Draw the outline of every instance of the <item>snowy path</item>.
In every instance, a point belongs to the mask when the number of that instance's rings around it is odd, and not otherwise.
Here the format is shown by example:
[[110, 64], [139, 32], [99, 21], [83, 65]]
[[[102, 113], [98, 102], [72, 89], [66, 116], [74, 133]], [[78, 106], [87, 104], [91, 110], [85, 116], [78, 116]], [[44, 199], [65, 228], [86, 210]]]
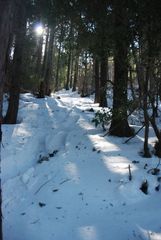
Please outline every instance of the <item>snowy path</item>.
[[[138, 157], [139, 143], [140, 139], [134, 140], [134, 144], [125, 145], [122, 139], [109, 137], [103, 138], [100, 129], [95, 129], [91, 121], [94, 114], [85, 110], [95, 106], [90, 99], [81, 99], [76, 95], [62, 92], [59, 99], [56, 95], [52, 98], [48, 98], [39, 100], [34, 98], [29, 94], [23, 95], [21, 102], [19, 115], [23, 122], [15, 126], [4, 126], [4, 136], [2, 154], [3, 208], [4, 222], [4, 240], [102, 240], [134, 240], [142, 239], [161, 240], [161, 210], [160, 206], [161, 194], [154, 190], [157, 183], [156, 176], [148, 175], [150, 183], [150, 195], [144, 195], [139, 189], [141, 181], [145, 178], [147, 178], [147, 174], [143, 167], [148, 160]], [[128, 181], [128, 166], [130, 164], [132, 169], [133, 181]], [[131, 163], [134, 160], [139, 160], [139, 165]], [[152, 164], [156, 164], [157, 160], [155, 158]]]

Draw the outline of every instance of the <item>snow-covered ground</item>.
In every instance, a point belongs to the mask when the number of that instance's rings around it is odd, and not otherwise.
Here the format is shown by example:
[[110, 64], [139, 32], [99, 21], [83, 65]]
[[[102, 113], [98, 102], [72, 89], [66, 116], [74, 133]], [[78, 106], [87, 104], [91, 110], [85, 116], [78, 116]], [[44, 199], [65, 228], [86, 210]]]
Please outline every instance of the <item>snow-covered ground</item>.
[[[25, 94], [21, 96], [19, 115], [20, 124], [14, 125], [3, 125], [2, 165], [3, 211], [4, 240], [161, 240], [161, 191], [156, 191], [161, 174], [157, 176], [147, 173], [148, 170], [157, 166], [159, 160], [154, 156], [150, 159], [140, 157], [139, 152], [143, 145], [143, 131], [125, 145], [126, 139], [108, 136], [103, 137], [102, 128], [96, 128], [91, 121], [94, 115], [90, 108], [98, 109], [97, 105], [93, 104], [93, 100], [89, 98], [81, 98], [75, 93], [62, 91], [50, 98], [36, 99], [30, 94]], [[148, 180], [148, 195], [144, 194], [139, 188], [144, 180]], [[132, 180], [129, 182], [129, 164], [132, 172]], [[153, 144], [155, 140], [152, 129], [150, 142]]]

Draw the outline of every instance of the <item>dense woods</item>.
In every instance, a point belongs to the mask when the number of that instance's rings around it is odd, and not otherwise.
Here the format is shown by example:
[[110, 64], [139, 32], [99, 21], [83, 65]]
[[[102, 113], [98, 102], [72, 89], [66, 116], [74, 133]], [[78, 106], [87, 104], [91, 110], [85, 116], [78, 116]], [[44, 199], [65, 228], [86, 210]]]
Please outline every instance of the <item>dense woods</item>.
[[[50, 95], [51, 91], [56, 91], [63, 88], [79, 92], [82, 97], [95, 93], [95, 102], [99, 103], [101, 107], [108, 107], [106, 91], [113, 91], [113, 98], [112, 119], [109, 134], [119, 136], [130, 136], [135, 133], [129, 126], [128, 121], [128, 117], [132, 112], [138, 108], [142, 108], [144, 113], [145, 135], [144, 152], [145, 156], [150, 156], [148, 148], [148, 141], [149, 123], [153, 126], [160, 145], [161, 140], [160, 131], [157, 127], [155, 119], [157, 112], [158, 100], [161, 96], [160, 71], [160, 59], [161, 45], [160, 36], [161, 30], [160, 23], [161, 9], [159, 1], [144, 1], [144, 3], [137, 1], [108, 1], [102, 0], [101, 2], [96, 0], [91, 3], [87, 1], [29, 1], [1, 1], [2, 11], [0, 22], [1, 26], [0, 32], [1, 46], [0, 68], [1, 100], [1, 122], [8, 123], [16, 123], [18, 109], [19, 93], [25, 91], [29, 91], [42, 98], [46, 95]], [[3, 91], [9, 93], [9, 106], [6, 116], [2, 116], [2, 99]], [[132, 100], [128, 101], [128, 91], [131, 91]], [[150, 115], [148, 109], [151, 106], [154, 114]]]
[[[135, 137], [135, 132], [129, 124], [128, 119], [133, 112], [138, 110], [142, 110], [143, 116], [144, 137], [143, 156], [149, 158], [152, 154], [149, 148], [148, 140], [149, 134], [149, 127], [152, 126], [156, 135], [155, 154], [161, 158], [161, 131], [157, 125], [158, 109], [158, 104], [161, 97], [161, 5], [159, 0], [147, 0], [143, 1], [135, 0], [95, 0], [91, 1], [65, 0], [0, 0], [0, 8], [1, 12], [0, 17], [0, 142], [2, 138], [1, 124], [13, 124], [17, 123], [17, 119], [20, 93], [30, 92], [39, 98], [44, 98], [54, 92], [64, 88], [67, 90], [77, 91], [81, 97], [85, 97], [95, 93], [94, 102], [99, 104], [102, 108], [108, 107], [107, 92], [111, 92], [113, 99], [113, 105], [110, 110], [111, 114], [108, 134], [121, 137]], [[5, 92], [8, 96], [8, 111], [3, 115], [3, 96]]]

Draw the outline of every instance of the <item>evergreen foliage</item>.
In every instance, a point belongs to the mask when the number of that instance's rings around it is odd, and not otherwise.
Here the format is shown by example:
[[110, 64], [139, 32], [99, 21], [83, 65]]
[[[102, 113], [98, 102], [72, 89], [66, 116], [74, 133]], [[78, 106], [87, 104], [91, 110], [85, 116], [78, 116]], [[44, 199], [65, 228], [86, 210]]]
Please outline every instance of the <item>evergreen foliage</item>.
[[106, 125], [110, 122], [111, 118], [111, 111], [108, 110], [107, 112], [107, 110], [103, 108], [103, 109], [96, 112], [95, 115], [95, 116], [92, 120], [93, 124], [94, 122], [96, 127], [99, 125], [101, 125], [104, 131], [106, 131]]

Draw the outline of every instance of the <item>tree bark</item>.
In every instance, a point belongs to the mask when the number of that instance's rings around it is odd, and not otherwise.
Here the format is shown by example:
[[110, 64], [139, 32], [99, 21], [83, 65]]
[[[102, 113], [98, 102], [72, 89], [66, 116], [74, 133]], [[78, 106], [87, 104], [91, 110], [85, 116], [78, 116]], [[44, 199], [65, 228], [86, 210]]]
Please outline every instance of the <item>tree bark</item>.
[[72, 55], [71, 46], [69, 49], [68, 57], [67, 72], [67, 78], [65, 86], [66, 91], [67, 90], [69, 90], [70, 77], [71, 69], [71, 59]]
[[100, 66], [101, 64], [100, 69], [100, 99], [99, 103], [100, 107], [107, 107], [107, 92], [106, 94], [107, 90], [107, 55], [102, 48], [103, 53], [102, 51]]
[[148, 95], [148, 78], [145, 82], [144, 93], [143, 107], [144, 115], [145, 126], [144, 139], [144, 157], [148, 157], [147, 158], [151, 157], [151, 156], [148, 145], [149, 129], [149, 125], [148, 110], [147, 111], [148, 105], [147, 101]]
[[3, 100], [3, 90], [5, 78], [5, 69], [7, 53], [8, 46], [9, 44], [10, 34], [12, 30], [13, 24], [13, 19], [14, 15], [13, 6], [14, 3], [10, 0], [0, 0], [0, 7], [1, 11], [0, 18], [0, 121], [2, 124], [2, 118], [3, 118], [2, 114]]
[[85, 97], [88, 96], [88, 92], [87, 79], [87, 70], [88, 72], [87, 63], [87, 52], [85, 52], [84, 67], [85, 67], [84, 70], [84, 75], [82, 84], [81, 89], [81, 97]]
[[75, 59], [74, 74], [73, 86], [72, 90], [73, 92], [76, 91], [77, 82], [78, 80], [78, 76], [79, 62], [79, 52], [77, 51]]
[[24, 40], [26, 32], [26, 10], [25, 3], [19, 0], [20, 1], [17, 1], [15, 29], [16, 41], [14, 53], [13, 64], [13, 69], [11, 83], [10, 93], [8, 110], [6, 115], [4, 121], [7, 124], [15, 124], [17, 121], [18, 110], [19, 104], [20, 87], [20, 83], [22, 75], [22, 68], [23, 54]]
[[55, 87], [55, 91], [58, 91], [59, 89], [59, 76], [60, 64], [61, 50], [62, 42], [60, 42], [59, 49], [58, 50], [58, 54], [57, 65], [56, 72]]
[[45, 95], [49, 96], [51, 91], [51, 87], [50, 86], [52, 77], [52, 73], [53, 59], [53, 48], [54, 36], [55, 28], [53, 27], [51, 27], [49, 42], [48, 52], [47, 63], [45, 74], [44, 80], [45, 90]]
[[129, 137], [133, 135], [133, 131], [129, 126], [127, 119], [127, 92], [128, 70], [127, 58], [128, 46], [128, 41], [127, 14], [126, 1], [124, 0], [123, 1], [119, 0], [120, 1], [115, 1], [115, 6], [114, 10], [115, 16], [115, 40], [114, 63], [114, 77], [113, 100], [113, 107], [112, 120], [110, 128], [110, 134], [113, 135], [121, 137]]
[[37, 59], [36, 60], [35, 75], [36, 81], [39, 82], [41, 77], [41, 73], [42, 61], [42, 54], [43, 40], [43, 36], [40, 36], [38, 40], [38, 43], [36, 57]]
[[73, 86], [73, 74], [74, 70], [73, 72], [74, 66], [74, 61], [73, 52], [72, 50], [71, 59], [71, 65], [70, 78], [70, 84], [69, 85], [71, 89]]
[[47, 63], [48, 50], [49, 38], [49, 28], [48, 26], [47, 31], [45, 42], [45, 49], [43, 61], [42, 68], [42, 77], [43, 79], [45, 75], [45, 71]]
[[[0, 147], [1, 149], [2, 137], [2, 130], [1, 126], [3, 121], [2, 122], [3, 116], [2, 117], [3, 98], [3, 90], [5, 79], [5, 68], [6, 60], [7, 50], [9, 43], [10, 35], [12, 31], [12, 25], [14, 14], [13, 8], [14, 4], [13, 1], [9, 0], [0, 0], [0, 7], [1, 11], [0, 18]], [[1, 175], [0, 178], [0, 240], [4, 239], [3, 238], [3, 229], [2, 224], [3, 226], [2, 215], [2, 192], [1, 179]], [[1, 172], [1, 153], [0, 155], [0, 174]]]
[[100, 83], [99, 68], [99, 60], [97, 56], [94, 58], [94, 73], [95, 87], [95, 98], [94, 102], [96, 103], [100, 103]]
[[136, 100], [134, 88], [133, 83], [132, 71], [132, 67], [130, 65], [129, 70], [129, 80], [130, 86], [132, 97], [134, 101]]
[[144, 80], [143, 78], [143, 84], [144, 82], [143, 88], [144, 86], [143, 91], [144, 89], [143, 94], [143, 104], [144, 118], [145, 124], [144, 141], [144, 157], [148, 157], [147, 158], [151, 157], [151, 155], [149, 149], [148, 143], [149, 133], [149, 124], [148, 107], [148, 91], [150, 80], [151, 65], [150, 54], [151, 56], [150, 51], [150, 45], [148, 44], [149, 49], [148, 54], [148, 60], [146, 70], [146, 75]]
[[71, 21], [70, 26], [69, 38], [69, 42], [68, 57], [67, 72], [67, 78], [65, 86], [66, 91], [67, 90], [69, 90], [70, 77], [71, 71], [71, 67], [72, 53], [72, 47], [73, 33], [73, 25]]

